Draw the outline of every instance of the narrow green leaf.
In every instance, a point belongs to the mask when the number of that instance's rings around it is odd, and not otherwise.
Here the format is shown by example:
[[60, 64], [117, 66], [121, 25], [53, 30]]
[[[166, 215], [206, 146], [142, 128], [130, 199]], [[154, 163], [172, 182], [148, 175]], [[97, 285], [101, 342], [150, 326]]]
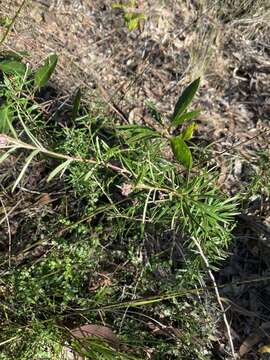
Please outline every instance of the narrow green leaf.
[[177, 116], [173, 119], [172, 124], [173, 126], [177, 126], [183, 124], [184, 122], [189, 120], [199, 115], [201, 111], [201, 110], [197, 109], [199, 110], [190, 111], [192, 112], [187, 112], [179, 116]]
[[72, 119], [75, 120], [77, 118], [80, 106], [82, 94], [80, 88], [76, 91], [76, 92], [73, 103], [72, 114]]
[[11, 148], [7, 151], [5, 152], [4, 153], [0, 158], [0, 163], [4, 162], [10, 155], [11, 154], [16, 150], [17, 150], [17, 147], [15, 146]]
[[89, 172], [88, 171], [84, 178], [84, 181], [87, 181], [91, 176], [92, 178], [92, 175], [97, 168], [98, 166], [98, 164], [97, 164], [93, 166]]
[[20, 62], [21, 61], [11, 60], [4, 60], [0, 62], [0, 70], [1, 70], [6, 74], [15, 74], [24, 75], [26, 71], [26, 65]]
[[46, 59], [44, 63], [36, 72], [34, 78], [34, 82], [36, 87], [40, 88], [46, 85], [51, 76], [54, 71], [57, 64], [58, 58], [59, 57], [55, 54], [50, 54]]
[[191, 124], [187, 126], [185, 130], [183, 131], [181, 135], [183, 140], [186, 141], [190, 140], [192, 138], [194, 130], [196, 129], [197, 125], [195, 122], [192, 122]]
[[161, 135], [154, 129], [148, 128], [150, 127], [135, 125], [121, 125], [116, 128], [123, 132], [126, 138], [129, 143], [135, 142], [143, 140], [149, 140], [154, 138], [161, 137]]
[[199, 78], [194, 81], [186, 88], [185, 89], [179, 98], [175, 106], [173, 115], [171, 121], [174, 122], [175, 118], [180, 117], [180, 115], [182, 115], [187, 108], [191, 102], [199, 86], [200, 82], [200, 78]]
[[13, 186], [12, 191], [13, 192], [23, 177], [26, 171], [32, 160], [40, 151], [41, 150], [37, 149], [35, 151], [34, 149], [26, 159], [25, 165], [23, 167], [20, 173]]
[[8, 133], [10, 129], [12, 118], [12, 116], [13, 114], [8, 105], [4, 103], [0, 108], [0, 133]]
[[33, 143], [35, 146], [41, 149], [43, 149], [43, 147], [42, 145], [37, 139], [31, 132], [30, 130], [26, 125], [23, 120], [21, 115], [23, 115], [19, 112], [17, 112], [18, 117], [20, 122], [23, 127], [25, 132], [29, 138]]
[[156, 131], [151, 128], [146, 126], [136, 125], [137, 124], [134, 124], [130, 125], [116, 125], [116, 129], [122, 130], [125, 131], [129, 130], [132, 131], [136, 131], [147, 130]]
[[176, 159], [186, 168], [189, 169], [192, 167], [192, 157], [191, 152], [189, 148], [183, 139], [181, 135], [171, 138], [171, 147]]
[[69, 165], [72, 161], [72, 159], [69, 159], [65, 161], [56, 167], [49, 175], [47, 179], [47, 182], [51, 181], [54, 177], [60, 173], [61, 173], [60, 176], [61, 177]]

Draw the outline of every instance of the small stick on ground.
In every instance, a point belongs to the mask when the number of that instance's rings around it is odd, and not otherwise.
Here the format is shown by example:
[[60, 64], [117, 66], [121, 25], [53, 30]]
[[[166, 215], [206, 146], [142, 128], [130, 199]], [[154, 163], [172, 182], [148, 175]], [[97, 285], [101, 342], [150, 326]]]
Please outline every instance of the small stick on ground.
[[210, 268], [208, 260], [205, 255], [203, 251], [199, 242], [193, 237], [192, 239], [194, 242], [205, 264], [210, 278], [213, 284], [213, 285], [218, 303], [222, 312], [223, 318], [224, 323], [226, 327], [232, 354], [233, 359], [236, 360], [236, 356], [235, 352], [229, 324], [227, 318], [225, 310], [221, 299], [219, 293], [218, 287], [213, 274]]

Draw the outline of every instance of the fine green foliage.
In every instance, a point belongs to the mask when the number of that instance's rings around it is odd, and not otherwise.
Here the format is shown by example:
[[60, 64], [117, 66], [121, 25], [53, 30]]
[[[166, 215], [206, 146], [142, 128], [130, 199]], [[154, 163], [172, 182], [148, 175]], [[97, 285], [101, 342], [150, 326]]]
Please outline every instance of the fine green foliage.
[[[1, 166], [15, 162], [14, 170], [1, 178], [9, 201], [25, 191], [35, 195], [34, 205], [16, 211], [16, 220], [20, 225], [13, 235], [12, 244], [4, 237], [3, 244], [9, 244], [1, 256], [0, 313], [2, 320], [0, 341], [2, 360], [14, 358], [14, 353], [19, 359], [51, 358], [60, 359], [64, 344], [90, 359], [145, 359], [150, 353], [157, 358], [180, 359], [209, 359], [210, 336], [215, 330], [209, 318], [211, 313], [202, 299], [197, 300], [198, 285], [206, 274], [205, 264], [197, 249], [198, 242], [212, 269], [216, 269], [219, 261], [226, 257], [236, 212], [237, 198], [227, 198], [216, 185], [216, 172], [202, 168], [193, 173], [191, 152], [186, 142], [191, 140], [196, 123], [192, 122], [180, 131], [161, 115], [153, 104], [148, 105], [157, 126], [135, 125], [120, 125], [114, 117], [97, 115], [82, 107], [81, 94], [78, 90], [69, 105], [69, 120], [64, 126], [52, 121], [35, 100], [36, 88], [47, 84], [58, 59], [53, 56], [54, 61], [45, 60], [45, 65], [34, 74], [23, 78], [18, 74], [4, 74], [0, 89], [12, 114], [12, 131], [8, 132], [7, 125], [0, 135]], [[71, 337], [70, 328], [85, 324], [106, 324], [118, 334], [120, 346], [114, 346], [103, 338], [92, 337], [85, 343]], [[183, 116], [195, 93], [194, 85], [184, 91], [177, 106], [177, 114]], [[45, 194], [45, 201], [36, 200], [37, 194]]]

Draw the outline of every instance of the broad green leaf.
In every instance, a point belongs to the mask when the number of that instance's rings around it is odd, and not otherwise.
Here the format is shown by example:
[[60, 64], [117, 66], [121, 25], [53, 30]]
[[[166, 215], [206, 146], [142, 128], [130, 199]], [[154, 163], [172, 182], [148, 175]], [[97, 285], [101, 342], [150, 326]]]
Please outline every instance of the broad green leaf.
[[51, 181], [54, 177], [60, 173], [60, 177], [61, 177], [67, 168], [73, 160], [71, 159], [69, 159], [67, 160], [56, 167], [49, 175], [47, 179], [47, 182]]
[[174, 126], [177, 126], [183, 124], [184, 122], [189, 120], [199, 115], [201, 111], [202, 110], [193, 110], [195, 111], [187, 112], [179, 116], [176, 116], [172, 122], [173, 127]]
[[200, 78], [199, 78], [194, 81], [186, 88], [185, 89], [179, 98], [175, 106], [173, 115], [171, 120], [172, 124], [175, 120], [177, 118], [181, 116], [187, 108], [191, 102], [199, 86], [200, 82]]
[[73, 103], [72, 114], [72, 119], [75, 120], [77, 118], [80, 106], [81, 100], [81, 96], [82, 96], [80, 88], [76, 91], [76, 92]]
[[171, 147], [176, 159], [186, 168], [189, 169], [192, 167], [192, 157], [191, 152], [189, 148], [183, 139], [181, 135], [171, 138]]
[[36, 87], [40, 88], [46, 85], [51, 76], [54, 71], [57, 64], [58, 58], [59, 57], [55, 54], [50, 54], [46, 59], [44, 63], [36, 72], [34, 78], [34, 82]]
[[193, 123], [192, 123], [186, 127], [186, 128], [182, 133], [181, 135], [183, 140], [186, 141], [190, 140], [192, 138], [194, 130], [196, 129], [197, 125], [194, 121]]
[[0, 108], [0, 133], [8, 133], [10, 129], [10, 127], [12, 120], [12, 116], [13, 114], [10, 108], [7, 104], [3, 104]]
[[1, 70], [6, 74], [15, 74], [24, 75], [26, 71], [26, 65], [20, 62], [21, 61], [11, 60], [4, 60], [0, 62], [0, 70]]

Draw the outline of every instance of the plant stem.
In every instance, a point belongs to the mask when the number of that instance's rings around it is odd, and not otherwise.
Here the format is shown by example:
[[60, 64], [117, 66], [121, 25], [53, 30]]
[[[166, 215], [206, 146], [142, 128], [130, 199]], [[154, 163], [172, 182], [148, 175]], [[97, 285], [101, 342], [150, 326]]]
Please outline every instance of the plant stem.
[[40, 147], [28, 144], [19, 140], [14, 139], [7, 136], [5, 136], [5, 138], [7, 142], [7, 146], [3, 146], [6, 148], [11, 146], [9, 145], [14, 145], [19, 148], [23, 148], [27, 150], [38, 150], [42, 153], [51, 157], [59, 158], [60, 159], [80, 162], [92, 164], [97, 165], [103, 165], [103, 166], [111, 169], [125, 176], [126, 175], [131, 175], [131, 172], [126, 169], [120, 167], [112, 164], [104, 162], [100, 162], [95, 159], [86, 159], [79, 157], [66, 155], [64, 154], [51, 151], [43, 147]]

